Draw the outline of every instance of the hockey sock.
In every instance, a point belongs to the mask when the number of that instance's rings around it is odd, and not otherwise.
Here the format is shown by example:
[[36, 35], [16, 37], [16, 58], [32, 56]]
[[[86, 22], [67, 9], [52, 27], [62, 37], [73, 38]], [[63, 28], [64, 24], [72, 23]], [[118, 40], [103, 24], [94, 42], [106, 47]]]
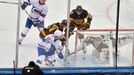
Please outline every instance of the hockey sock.
[[22, 33], [25, 35], [29, 32], [30, 28], [28, 28], [26, 27], [24, 31]]

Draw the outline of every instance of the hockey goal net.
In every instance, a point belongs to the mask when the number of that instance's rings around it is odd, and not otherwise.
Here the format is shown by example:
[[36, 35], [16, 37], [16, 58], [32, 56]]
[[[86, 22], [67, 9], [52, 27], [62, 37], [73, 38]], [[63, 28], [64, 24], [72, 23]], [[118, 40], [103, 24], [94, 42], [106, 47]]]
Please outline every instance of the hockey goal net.
[[[118, 32], [118, 42], [117, 42], [116, 41], [116, 30], [114, 29], [92, 29], [88, 30], [80, 30], [76, 31], [75, 36], [75, 48], [73, 52], [72, 50], [72, 55], [70, 55], [70, 60], [72, 60], [72, 62], [71, 62], [74, 67], [96, 67], [100, 66], [105, 67], [114, 66], [115, 64], [115, 58], [117, 58], [117, 66], [132, 66], [134, 65], [133, 61], [134, 55], [133, 50], [134, 52], [134, 29], [119, 29]], [[117, 50], [117, 54], [115, 54], [116, 52], [116, 43], [117, 43]], [[115, 56], [116, 55], [118, 56]]]

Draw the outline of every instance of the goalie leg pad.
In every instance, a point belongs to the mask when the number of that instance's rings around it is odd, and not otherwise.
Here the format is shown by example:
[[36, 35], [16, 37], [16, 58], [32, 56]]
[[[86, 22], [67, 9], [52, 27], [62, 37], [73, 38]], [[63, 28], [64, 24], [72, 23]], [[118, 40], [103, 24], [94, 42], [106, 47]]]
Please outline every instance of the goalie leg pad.
[[100, 58], [101, 62], [106, 62], [108, 60], [109, 56], [109, 54], [108, 49], [103, 49], [100, 54]]

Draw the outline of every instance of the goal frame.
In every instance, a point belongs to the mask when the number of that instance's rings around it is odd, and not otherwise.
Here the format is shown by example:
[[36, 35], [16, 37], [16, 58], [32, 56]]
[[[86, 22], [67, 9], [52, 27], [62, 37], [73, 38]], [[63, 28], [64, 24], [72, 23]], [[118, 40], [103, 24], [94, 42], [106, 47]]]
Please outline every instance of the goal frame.
[[[111, 32], [112, 31], [116, 32], [116, 29], [89, 29], [87, 30], [76, 30], [75, 33], [76, 31], [75, 40], [75, 47], [74, 51], [75, 49], [74, 53], [75, 51], [74, 56], [74, 63], [73, 63], [75, 67], [76, 54], [77, 52], [77, 45], [78, 41], [77, 43], [78, 36], [77, 38], [79, 32]], [[134, 30], [134, 29], [119, 29], [118, 32], [130, 32], [134, 33]], [[131, 59], [132, 57], [132, 63], [131, 61], [133, 67], [134, 65], [134, 59], [133, 61], [134, 57], [134, 39], [133, 41], [132, 45], [133, 43], [132, 48], [132, 55]], [[111, 66], [113, 64], [114, 66], [115, 62], [112, 62]], [[134, 34], [133, 35], [133, 40], [134, 38]], [[118, 35], [119, 35], [119, 34], [118, 33]]]

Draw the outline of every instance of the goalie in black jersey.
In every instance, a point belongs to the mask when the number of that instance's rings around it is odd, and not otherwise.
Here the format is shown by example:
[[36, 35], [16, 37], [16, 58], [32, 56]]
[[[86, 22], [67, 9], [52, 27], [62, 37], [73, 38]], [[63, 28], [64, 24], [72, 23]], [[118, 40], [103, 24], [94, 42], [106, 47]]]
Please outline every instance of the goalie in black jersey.
[[45, 36], [49, 34], [53, 34], [56, 30], [59, 30], [63, 32], [64, 28], [66, 28], [67, 24], [67, 20], [65, 19], [64, 18], [61, 22], [60, 24], [60, 22], [54, 23], [46, 28], [45, 28], [41, 31], [39, 35], [41, 37], [39, 38], [44, 38]]
[[[107, 35], [102, 35], [100, 36], [96, 36], [98, 37], [92, 36], [86, 36], [83, 43], [80, 43], [80, 47], [79, 45], [78, 50], [84, 50], [82, 51], [87, 52], [87, 48], [86, 47], [90, 45], [92, 45], [94, 48], [92, 52], [93, 58], [94, 56], [97, 60], [97, 61], [101, 62], [99, 61], [104, 62], [105, 62], [107, 58], [109, 58], [108, 54], [109, 56], [109, 49], [110, 45], [113, 51], [113, 55], [115, 53], [114, 49], [116, 45], [114, 44], [116, 44], [116, 40], [113, 36]], [[123, 36], [118, 38], [118, 43], [117, 41], [118, 47], [119, 48], [120, 48], [132, 42], [133, 38], [133, 35], [131, 34], [127, 34], [129, 35], [125, 35]], [[120, 54], [118, 50], [117, 55], [118, 57]], [[111, 45], [110, 43], [111, 41]]]

